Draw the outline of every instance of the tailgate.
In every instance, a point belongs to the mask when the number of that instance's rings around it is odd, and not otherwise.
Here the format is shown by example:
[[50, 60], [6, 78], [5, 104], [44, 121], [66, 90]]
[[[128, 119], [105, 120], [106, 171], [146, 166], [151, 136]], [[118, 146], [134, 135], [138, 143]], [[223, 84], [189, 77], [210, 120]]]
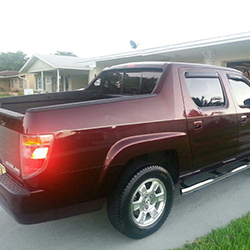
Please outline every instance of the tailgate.
[[0, 108], [0, 163], [6, 167], [8, 173], [13, 172], [16, 176], [20, 176], [21, 174], [20, 169], [20, 133], [22, 133], [23, 127], [22, 128], [22, 123], [24, 115], [14, 112], [3, 109]]

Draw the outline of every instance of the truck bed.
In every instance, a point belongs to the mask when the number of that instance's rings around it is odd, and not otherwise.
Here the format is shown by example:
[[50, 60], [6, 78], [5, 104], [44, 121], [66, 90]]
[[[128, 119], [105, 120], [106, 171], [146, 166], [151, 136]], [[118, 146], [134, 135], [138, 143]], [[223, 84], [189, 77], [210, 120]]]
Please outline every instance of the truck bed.
[[65, 92], [56, 93], [40, 94], [23, 96], [19, 96], [11, 97], [1, 98], [0, 103], [0, 108], [11, 111], [16, 112], [20, 114], [25, 114], [26, 110], [32, 108], [36, 108], [56, 105], [73, 103], [89, 101], [94, 100], [114, 98], [120, 96], [112, 95], [102, 95], [97, 92], [81, 90]]

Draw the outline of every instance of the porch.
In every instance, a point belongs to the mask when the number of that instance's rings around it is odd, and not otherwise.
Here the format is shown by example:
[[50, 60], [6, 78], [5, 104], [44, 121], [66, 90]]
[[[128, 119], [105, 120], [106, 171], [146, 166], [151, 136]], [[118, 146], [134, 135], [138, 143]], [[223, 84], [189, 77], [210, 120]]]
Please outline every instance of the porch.
[[33, 55], [25, 64], [20, 70], [20, 73], [33, 74], [35, 75], [35, 83], [34, 90], [40, 92], [52, 92], [69, 91], [73, 90], [87, 87], [89, 82], [89, 78], [91, 77], [90, 73], [95, 67], [95, 62], [93, 61], [81, 62], [82, 58], [73, 57], [69, 56], [47, 55]]
[[39, 92], [54, 92], [69, 91], [77, 89], [84, 88], [88, 86], [89, 71], [66, 70], [62, 70], [58, 69], [56, 70], [46, 71], [36, 72], [35, 75], [35, 90]]

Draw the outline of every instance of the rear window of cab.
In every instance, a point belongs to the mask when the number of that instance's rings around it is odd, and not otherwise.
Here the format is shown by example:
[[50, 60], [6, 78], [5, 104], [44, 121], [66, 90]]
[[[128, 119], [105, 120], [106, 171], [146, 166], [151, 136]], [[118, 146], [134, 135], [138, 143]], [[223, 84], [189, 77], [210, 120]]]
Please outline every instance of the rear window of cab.
[[162, 74], [162, 70], [158, 69], [160, 70], [154, 71], [129, 71], [125, 72], [117, 71], [105, 71], [93, 82], [89, 88], [91, 90], [96, 90], [100, 91], [104, 94], [128, 95], [134, 95], [151, 94], [156, 86]]

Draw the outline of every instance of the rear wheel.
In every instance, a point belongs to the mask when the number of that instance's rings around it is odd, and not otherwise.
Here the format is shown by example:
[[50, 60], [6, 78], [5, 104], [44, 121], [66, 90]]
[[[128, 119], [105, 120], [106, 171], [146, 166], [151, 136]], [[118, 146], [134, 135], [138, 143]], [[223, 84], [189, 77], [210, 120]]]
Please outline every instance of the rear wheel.
[[135, 239], [143, 238], [153, 233], [159, 229], [165, 221], [171, 209], [173, 201], [173, 190], [174, 188], [172, 179], [167, 170], [160, 166], [142, 163], [136, 163], [131, 165], [128, 169], [120, 178], [117, 184], [112, 191], [108, 199], [108, 212], [109, 218], [114, 227], [122, 233], [132, 238], [137, 238]]

